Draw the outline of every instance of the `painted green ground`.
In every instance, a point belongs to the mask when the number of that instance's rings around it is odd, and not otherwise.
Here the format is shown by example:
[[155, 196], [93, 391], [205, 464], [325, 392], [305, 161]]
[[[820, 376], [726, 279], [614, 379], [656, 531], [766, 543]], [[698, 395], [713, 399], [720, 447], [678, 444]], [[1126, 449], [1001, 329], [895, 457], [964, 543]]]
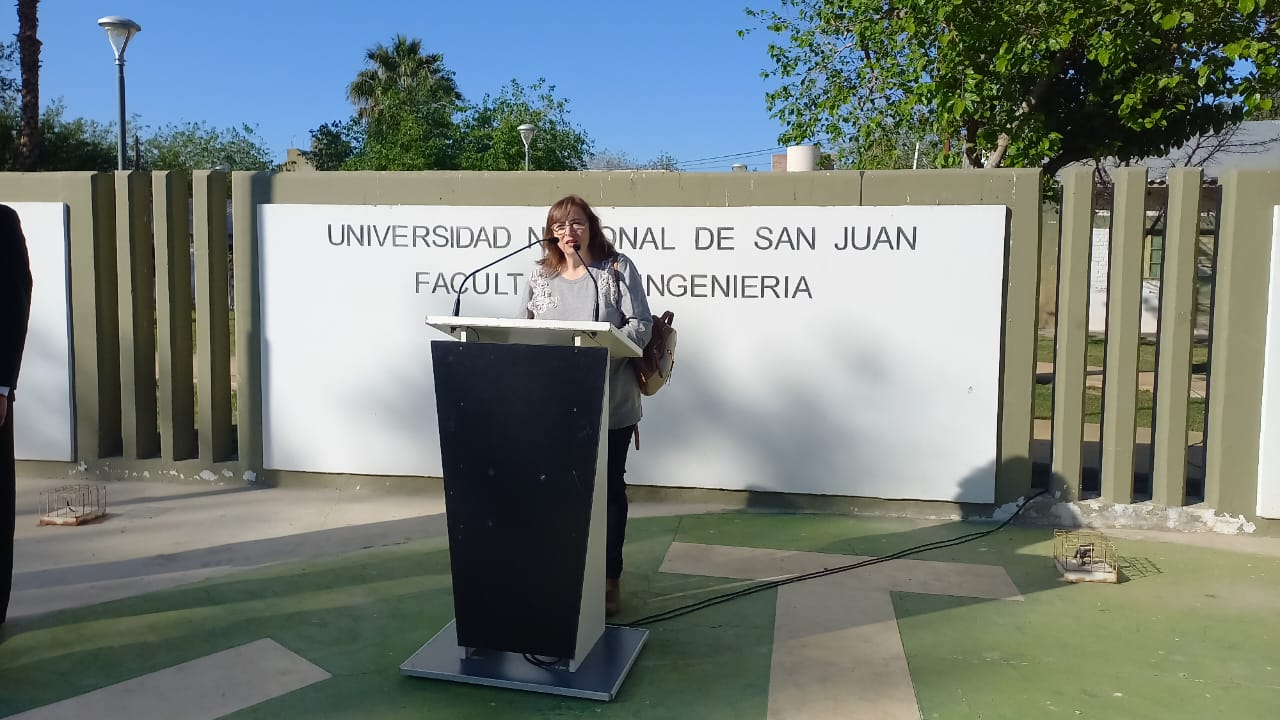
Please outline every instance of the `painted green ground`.
[[[616, 701], [603, 703], [402, 677], [397, 666], [452, 617], [447, 551], [442, 539], [371, 549], [317, 561], [252, 570], [188, 587], [9, 623], [0, 644], [0, 716], [22, 711], [267, 636], [333, 674], [334, 678], [246, 710], [232, 717], [419, 718], [765, 718], [776, 593], [768, 591], [651, 627], [652, 635]], [[1049, 530], [1012, 528], [976, 542], [923, 555], [918, 559], [1003, 565], [1026, 598], [1022, 603], [900, 593], [893, 599], [921, 710], [925, 718], [1136, 718], [1271, 717], [1280, 703], [1280, 559], [1153, 542], [1120, 542], [1133, 576], [1121, 585], [1064, 585], [1053, 568]], [[990, 527], [960, 522], [928, 527], [907, 520], [731, 513], [631, 521], [628, 546], [624, 621], [742, 586], [737, 582], [656, 572], [671, 541], [875, 555]], [[511, 597], [511, 613], [521, 613], [520, 597]]]

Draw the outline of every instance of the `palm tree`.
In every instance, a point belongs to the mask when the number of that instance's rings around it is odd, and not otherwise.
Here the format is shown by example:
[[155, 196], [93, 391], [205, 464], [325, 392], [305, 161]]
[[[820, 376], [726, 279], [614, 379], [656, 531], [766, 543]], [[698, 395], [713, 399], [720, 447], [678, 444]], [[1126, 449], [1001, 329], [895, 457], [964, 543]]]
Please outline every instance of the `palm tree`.
[[37, 10], [38, 0], [17, 0], [17, 10], [19, 31], [17, 35], [20, 59], [21, 89], [21, 115], [19, 142], [20, 169], [24, 171], [36, 171], [39, 166], [40, 133], [39, 128], [39, 75], [41, 42], [37, 35], [38, 21]]
[[356, 107], [356, 117], [366, 122], [393, 98], [405, 99], [432, 104], [454, 104], [462, 99], [452, 72], [444, 66], [442, 53], [423, 53], [422, 40], [397, 34], [390, 46], [377, 44], [366, 52], [367, 69], [360, 71], [348, 89], [348, 97]]

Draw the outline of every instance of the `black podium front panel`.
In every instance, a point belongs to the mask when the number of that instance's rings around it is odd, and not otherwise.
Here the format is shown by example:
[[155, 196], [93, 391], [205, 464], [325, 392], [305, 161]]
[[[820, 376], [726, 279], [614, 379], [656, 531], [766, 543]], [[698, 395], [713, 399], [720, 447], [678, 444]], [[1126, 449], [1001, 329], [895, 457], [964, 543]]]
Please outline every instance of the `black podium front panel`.
[[601, 348], [435, 341], [432, 345], [458, 644], [462, 646], [557, 657], [574, 657], [596, 470], [608, 354]]

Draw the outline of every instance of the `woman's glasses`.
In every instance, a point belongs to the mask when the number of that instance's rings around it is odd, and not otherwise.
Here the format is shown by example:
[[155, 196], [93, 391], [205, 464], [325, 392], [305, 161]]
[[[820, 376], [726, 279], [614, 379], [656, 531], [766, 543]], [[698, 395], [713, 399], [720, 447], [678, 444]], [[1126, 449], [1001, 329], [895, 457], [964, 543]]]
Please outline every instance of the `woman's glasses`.
[[552, 232], [556, 234], [560, 234], [570, 230], [574, 233], [579, 233], [586, 229], [587, 225], [585, 222], [576, 219], [567, 223], [561, 222], [553, 224], [551, 227]]

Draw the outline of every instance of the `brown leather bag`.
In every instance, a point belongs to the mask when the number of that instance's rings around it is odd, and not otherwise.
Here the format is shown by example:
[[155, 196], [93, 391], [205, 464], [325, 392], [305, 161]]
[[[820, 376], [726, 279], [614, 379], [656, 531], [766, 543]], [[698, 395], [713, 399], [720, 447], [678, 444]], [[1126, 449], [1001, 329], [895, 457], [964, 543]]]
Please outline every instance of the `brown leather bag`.
[[652, 396], [670, 380], [674, 364], [674, 355], [677, 342], [677, 331], [673, 328], [674, 314], [670, 311], [664, 311], [661, 316], [652, 316], [652, 331], [650, 339], [644, 348], [641, 356], [632, 360], [632, 365], [642, 394]]
[[[661, 316], [653, 315], [651, 336], [640, 357], [633, 358], [631, 364], [636, 376], [637, 382], [643, 395], [652, 396], [669, 381], [674, 365], [674, 356], [677, 340], [677, 331], [673, 328], [674, 313], [666, 310]], [[618, 286], [620, 294], [623, 283], [617, 259], [612, 263], [612, 271]]]

